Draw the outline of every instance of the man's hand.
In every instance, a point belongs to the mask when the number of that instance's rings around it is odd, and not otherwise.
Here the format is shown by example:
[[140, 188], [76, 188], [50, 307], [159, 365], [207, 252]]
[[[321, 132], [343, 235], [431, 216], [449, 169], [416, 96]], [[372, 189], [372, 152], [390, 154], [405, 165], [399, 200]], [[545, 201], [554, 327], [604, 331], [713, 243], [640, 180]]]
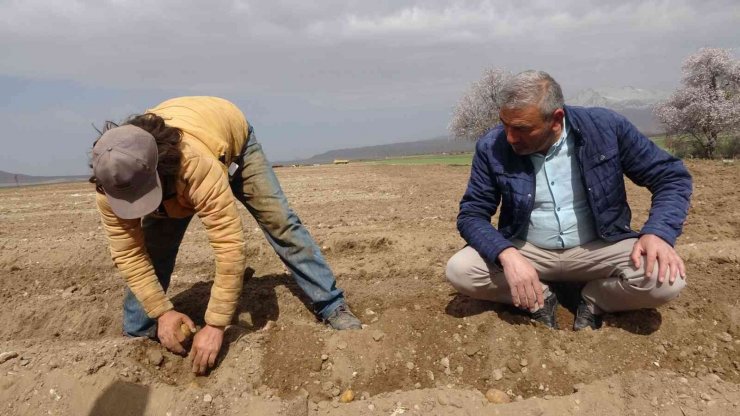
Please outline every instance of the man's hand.
[[170, 351], [179, 354], [185, 354], [186, 352], [182, 345], [182, 343], [186, 338], [180, 328], [183, 323], [189, 327], [193, 333], [196, 330], [195, 325], [191, 319], [186, 315], [178, 312], [174, 310], [170, 310], [161, 315], [157, 320], [158, 324], [157, 335], [161, 344]]
[[224, 331], [224, 327], [207, 325], [195, 335], [190, 355], [192, 359], [192, 368], [194, 372], [200, 375], [204, 375], [207, 369], [213, 367], [221, 347], [223, 341]]
[[498, 257], [503, 267], [505, 278], [510, 287], [512, 299], [515, 306], [532, 311], [544, 306], [543, 290], [537, 272], [530, 262], [515, 248], [511, 247], [502, 251]]
[[676, 252], [674, 248], [658, 236], [650, 234], [645, 234], [640, 237], [634, 245], [630, 258], [638, 269], [641, 267], [643, 254], [646, 258], [645, 265], [645, 275], [647, 279], [652, 277], [656, 260], [658, 263], [658, 273], [657, 278], [658, 282], [664, 282], [667, 276], [671, 284], [675, 281], [678, 276], [685, 280], [685, 267], [683, 261]]

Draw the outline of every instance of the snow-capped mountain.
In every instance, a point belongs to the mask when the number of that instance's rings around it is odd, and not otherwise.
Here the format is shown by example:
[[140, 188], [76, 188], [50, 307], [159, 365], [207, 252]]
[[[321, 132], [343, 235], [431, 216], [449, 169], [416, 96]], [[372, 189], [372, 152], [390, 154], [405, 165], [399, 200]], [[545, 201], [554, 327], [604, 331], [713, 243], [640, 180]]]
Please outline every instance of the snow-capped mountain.
[[659, 90], [654, 90], [631, 87], [622, 87], [620, 88], [610, 88], [586, 89], [581, 91], [574, 96], [566, 100], [569, 104], [584, 106], [597, 106], [615, 109], [625, 108], [638, 109], [651, 109], [658, 102], [667, 98], [670, 93]]
[[655, 134], [662, 131], [662, 126], [653, 118], [652, 111], [654, 105], [668, 97], [670, 93], [665, 91], [645, 89], [632, 87], [608, 88], [591, 88], [580, 91], [576, 95], [566, 99], [566, 104], [590, 107], [604, 107], [612, 109], [624, 115], [645, 134]]

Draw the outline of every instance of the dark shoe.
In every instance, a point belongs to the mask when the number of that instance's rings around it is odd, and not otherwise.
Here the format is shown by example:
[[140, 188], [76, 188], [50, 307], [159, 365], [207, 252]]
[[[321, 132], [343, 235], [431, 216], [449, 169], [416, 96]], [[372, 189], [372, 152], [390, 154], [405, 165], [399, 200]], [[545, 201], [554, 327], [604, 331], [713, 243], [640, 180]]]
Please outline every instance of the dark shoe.
[[602, 321], [601, 316], [595, 314], [591, 312], [585, 300], [581, 299], [578, 305], [574, 321], [573, 327], [574, 331], [577, 331], [589, 328], [595, 330], [601, 327]]
[[341, 303], [324, 321], [327, 323], [333, 328], [337, 330], [356, 329], [362, 329], [362, 325], [360, 321], [351, 311], [345, 303]]
[[554, 329], [558, 329], [558, 325], [556, 319], [556, 311], [558, 303], [557, 298], [555, 294], [551, 292], [549, 296], [544, 300], [544, 306], [536, 311], [531, 313], [531, 319], [532, 319], [550, 328]]

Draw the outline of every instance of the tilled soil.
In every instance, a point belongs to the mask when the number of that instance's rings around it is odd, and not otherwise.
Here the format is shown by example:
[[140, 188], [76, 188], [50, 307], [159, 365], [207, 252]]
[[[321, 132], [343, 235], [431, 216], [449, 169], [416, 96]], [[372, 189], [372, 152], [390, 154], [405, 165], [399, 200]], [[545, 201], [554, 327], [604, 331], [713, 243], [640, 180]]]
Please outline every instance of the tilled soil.
[[[459, 166], [374, 166], [358, 165], [282, 168], [276, 170], [294, 209], [319, 243], [351, 305], [366, 327], [361, 331], [334, 332], [315, 320], [296, 284], [270, 248], [250, 215], [242, 210], [249, 255], [244, 292], [217, 367], [206, 378], [191, 375], [187, 359], [169, 353], [152, 341], [121, 337], [122, 281], [111, 261], [95, 208], [92, 184], [76, 183], [0, 189], [0, 415], [233, 415], [242, 414], [323, 415], [456, 415], [657, 414], [661, 415], [740, 414], [740, 190], [740, 163], [687, 161], [696, 182], [690, 215], [677, 249], [688, 265], [688, 286], [678, 299], [660, 309], [608, 315], [601, 330], [575, 333], [567, 329], [554, 331], [537, 326], [513, 309], [456, 295], [444, 278], [445, 262], [464, 245], [454, 226], [459, 202], [470, 168]], [[170, 292], [176, 307], [201, 324], [213, 277], [213, 256], [200, 222], [194, 219], [181, 248]], [[630, 184], [628, 191], [634, 216], [632, 226], [638, 229], [647, 216], [651, 194]], [[483, 396], [491, 387], [505, 392], [514, 403], [493, 405]], [[562, 329], [572, 326], [573, 313], [561, 307], [558, 315]], [[341, 404], [338, 397], [351, 388], [355, 401]]]

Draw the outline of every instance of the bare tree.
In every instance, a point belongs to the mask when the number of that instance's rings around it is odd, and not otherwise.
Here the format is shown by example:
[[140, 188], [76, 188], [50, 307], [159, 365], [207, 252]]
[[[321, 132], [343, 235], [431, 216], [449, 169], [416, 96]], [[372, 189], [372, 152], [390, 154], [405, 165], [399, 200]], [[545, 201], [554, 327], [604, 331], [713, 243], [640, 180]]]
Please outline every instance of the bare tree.
[[685, 59], [682, 68], [683, 76], [682, 87], [675, 91], [672, 96], [657, 105], [654, 111], [655, 116], [667, 127], [669, 133], [690, 138], [696, 147], [701, 149], [704, 158], [714, 158], [718, 140], [723, 135], [731, 135], [740, 131], [740, 62], [732, 58], [729, 49], [705, 48]]
[[473, 83], [456, 105], [453, 112], [453, 116], [448, 128], [453, 138], [462, 139], [477, 140], [499, 122], [498, 96], [505, 81], [512, 76], [510, 72], [498, 69], [486, 69], [481, 79]]

